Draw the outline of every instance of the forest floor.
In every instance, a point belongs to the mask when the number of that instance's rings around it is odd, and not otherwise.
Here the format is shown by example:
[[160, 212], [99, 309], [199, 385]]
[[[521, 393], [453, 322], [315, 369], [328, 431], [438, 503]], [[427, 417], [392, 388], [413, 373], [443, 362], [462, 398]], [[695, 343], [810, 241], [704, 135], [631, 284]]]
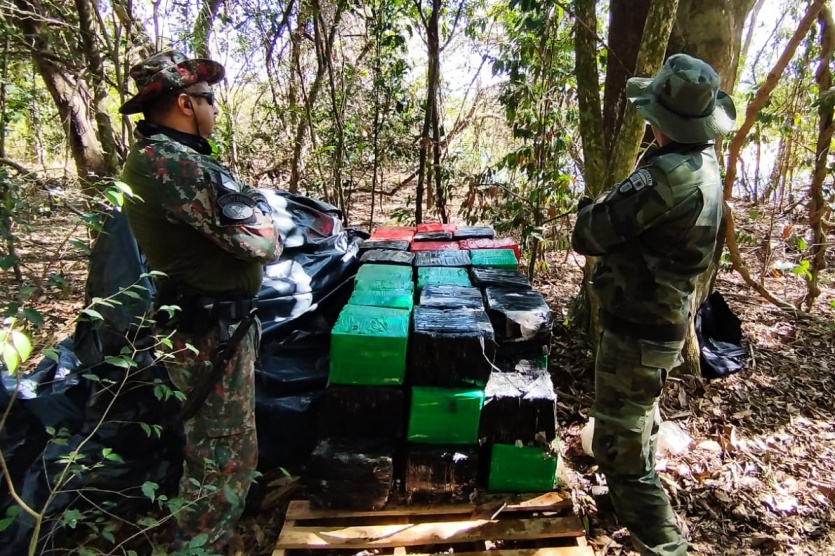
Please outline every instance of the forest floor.
[[[727, 378], [708, 380], [697, 377], [670, 378], [661, 403], [662, 417], [677, 424], [693, 439], [684, 455], [659, 457], [658, 468], [676, 512], [687, 522], [694, 555], [835, 554], [835, 321], [833, 271], [828, 269], [823, 276], [823, 293], [811, 313], [786, 313], [763, 301], [735, 273], [721, 272], [716, 286], [742, 321], [743, 345], [749, 354], [744, 370]], [[631, 554], [627, 531], [620, 526], [611, 510], [596, 507], [589, 490], [597, 479], [593, 460], [582, 452], [579, 435], [593, 399], [593, 358], [589, 343], [566, 329], [563, 322], [581, 279], [582, 257], [565, 251], [548, 254], [548, 269], [539, 274], [535, 284], [549, 300], [556, 318], [551, 365], [558, 393], [558, 413], [564, 457], [563, 478], [574, 499], [576, 511], [590, 517], [589, 538], [599, 556]], [[26, 284], [36, 288], [28, 291], [28, 305], [45, 315], [45, 324], [35, 331], [35, 350], [54, 345], [73, 331], [73, 321], [82, 305], [87, 256], [67, 239], [84, 237], [70, 217], [59, 210], [52, 218], [37, 220], [18, 244]], [[777, 240], [766, 268], [766, 287], [792, 302], [806, 294], [805, 280], [795, 274], [773, 270], [780, 257], [797, 262], [802, 254], [793, 251], [794, 234], [804, 235], [802, 229], [778, 219], [743, 220], [739, 233], [749, 237], [743, 253], [755, 276], [763, 264], [765, 237], [773, 235]], [[236, 554], [271, 554], [281, 521], [281, 504], [269, 511], [244, 517], [237, 530]], [[0, 274], [0, 295], [11, 300], [22, 292], [11, 271]]]

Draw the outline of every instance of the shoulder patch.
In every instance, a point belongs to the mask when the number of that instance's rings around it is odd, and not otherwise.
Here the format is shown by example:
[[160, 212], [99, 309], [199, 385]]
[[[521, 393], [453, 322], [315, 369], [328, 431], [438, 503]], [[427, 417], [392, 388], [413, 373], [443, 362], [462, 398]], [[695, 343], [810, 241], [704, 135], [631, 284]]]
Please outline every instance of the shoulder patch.
[[647, 187], [651, 187], [654, 185], [651, 173], [646, 169], [640, 169], [632, 174], [619, 186], [618, 191], [623, 194], [629, 194], [638, 192]]
[[238, 193], [231, 193], [221, 197], [217, 200], [217, 204], [220, 214], [220, 221], [221, 225], [233, 226], [235, 225], [250, 224], [254, 221], [256, 202], [247, 195]]

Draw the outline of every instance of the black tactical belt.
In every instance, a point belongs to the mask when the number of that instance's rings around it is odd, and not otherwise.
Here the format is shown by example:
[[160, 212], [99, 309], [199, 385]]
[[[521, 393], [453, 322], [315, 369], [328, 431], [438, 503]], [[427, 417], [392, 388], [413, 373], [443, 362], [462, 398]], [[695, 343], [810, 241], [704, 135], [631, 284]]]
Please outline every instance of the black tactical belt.
[[653, 325], [649, 324], [640, 324], [623, 320], [601, 308], [599, 314], [601, 326], [606, 330], [610, 332], [634, 338], [652, 341], [667, 342], [681, 341], [685, 339], [687, 335], [689, 327], [689, 320], [680, 323], [672, 324]]

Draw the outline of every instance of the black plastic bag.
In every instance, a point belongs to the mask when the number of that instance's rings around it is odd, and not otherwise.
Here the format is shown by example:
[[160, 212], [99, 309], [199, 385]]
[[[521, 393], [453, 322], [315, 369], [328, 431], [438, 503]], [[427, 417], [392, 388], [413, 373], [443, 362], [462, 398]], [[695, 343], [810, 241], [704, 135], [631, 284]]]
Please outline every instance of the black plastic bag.
[[747, 352], [741, 347], [742, 333], [740, 320], [731, 310], [722, 296], [718, 291], [714, 291], [699, 308], [695, 317], [694, 326], [700, 349], [700, 364], [702, 377], [713, 378], [721, 377], [742, 370]]

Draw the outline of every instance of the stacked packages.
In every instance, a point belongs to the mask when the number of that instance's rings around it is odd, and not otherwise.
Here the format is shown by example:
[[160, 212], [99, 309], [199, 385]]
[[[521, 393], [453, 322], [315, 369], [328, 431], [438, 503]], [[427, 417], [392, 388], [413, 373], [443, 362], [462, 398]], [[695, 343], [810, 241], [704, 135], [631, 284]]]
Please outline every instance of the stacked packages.
[[409, 500], [465, 500], [479, 484], [498, 492], [535, 492], [553, 489], [557, 462], [551, 445], [556, 433], [556, 395], [546, 366], [546, 352], [550, 337], [550, 311], [542, 295], [535, 291], [518, 268], [518, 246], [510, 239], [494, 239], [492, 228], [426, 224], [414, 228], [380, 227], [364, 244], [353, 294], [332, 330], [330, 379], [320, 412], [319, 442], [307, 470], [310, 499], [319, 506], [352, 509], [378, 509], [384, 506], [395, 483], [402, 482]]

